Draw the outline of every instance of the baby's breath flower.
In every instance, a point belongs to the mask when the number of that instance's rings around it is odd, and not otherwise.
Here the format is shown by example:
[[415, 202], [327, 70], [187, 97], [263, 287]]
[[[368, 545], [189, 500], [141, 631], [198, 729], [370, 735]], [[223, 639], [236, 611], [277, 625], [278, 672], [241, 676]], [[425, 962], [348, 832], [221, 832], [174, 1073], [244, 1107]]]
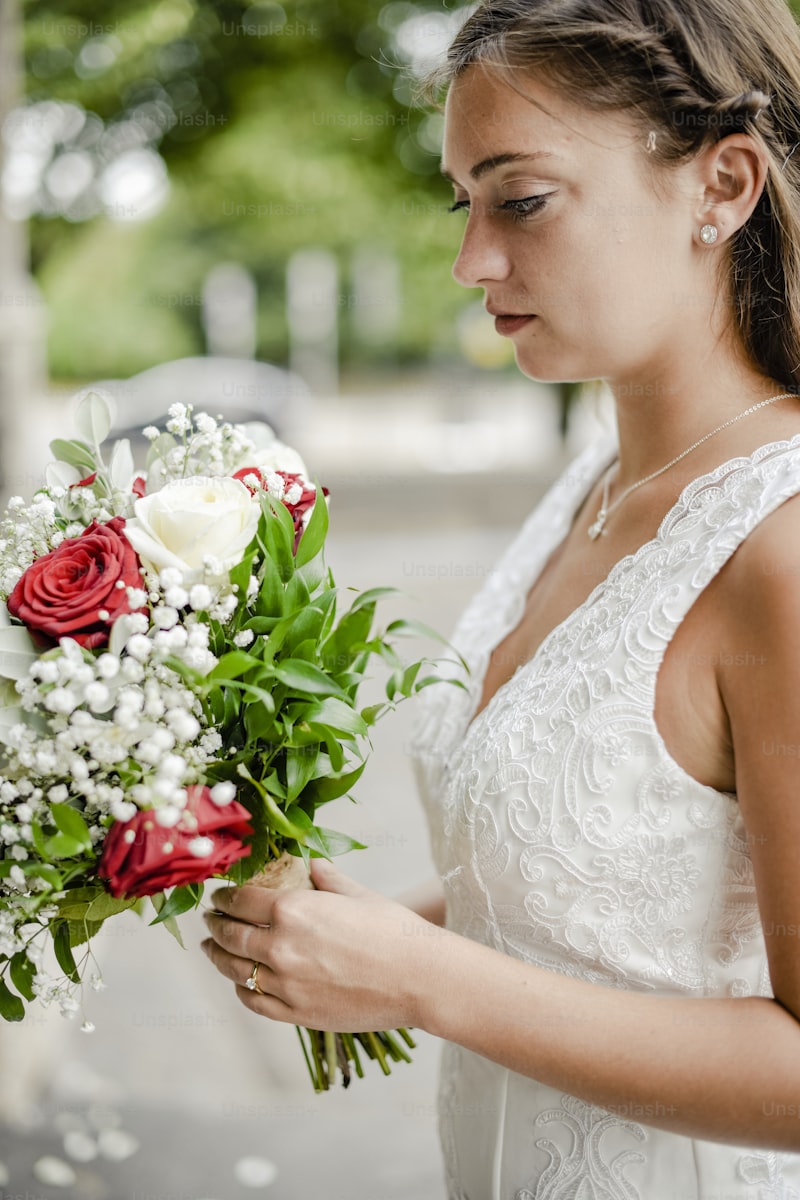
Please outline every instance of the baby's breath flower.
[[96, 669], [99, 676], [104, 679], [112, 679], [118, 674], [120, 667], [120, 661], [114, 654], [106, 653], [99, 657], [96, 663]]
[[[135, 634], [126, 642], [126, 652], [140, 663], [145, 662], [149, 657], [153, 649], [153, 643], [145, 634]], [[131, 677], [126, 670], [126, 663], [123, 662], [122, 667], [123, 674], [127, 678]]]
[[185, 588], [177, 585], [172, 585], [165, 592], [165, 597], [166, 603], [174, 609], [181, 609], [187, 606], [189, 601], [189, 595]]
[[210, 795], [213, 802], [220, 807], [226, 806], [235, 798], [236, 792], [236, 787], [231, 781], [222, 781], [213, 786], [210, 790]]
[[178, 612], [174, 607], [161, 605], [157, 607], [153, 610], [153, 621], [160, 629], [170, 629], [177, 625], [179, 618]]
[[211, 605], [213, 601], [213, 596], [210, 588], [204, 584], [194, 584], [189, 592], [189, 603], [193, 610], [198, 611], [207, 610]]
[[136, 814], [137, 808], [135, 804], [125, 801], [112, 801], [110, 808], [111, 814], [117, 822], [126, 822], [133, 818]]

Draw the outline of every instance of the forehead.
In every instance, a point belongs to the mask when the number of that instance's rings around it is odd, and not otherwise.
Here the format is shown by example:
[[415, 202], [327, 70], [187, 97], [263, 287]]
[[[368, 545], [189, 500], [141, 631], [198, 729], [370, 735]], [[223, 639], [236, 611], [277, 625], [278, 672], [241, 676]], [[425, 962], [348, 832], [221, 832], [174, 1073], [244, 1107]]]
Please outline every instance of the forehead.
[[446, 102], [442, 170], [447, 177], [459, 177], [460, 173], [498, 158], [509, 160], [515, 156], [534, 155], [547, 161], [547, 157], [583, 162], [601, 159], [615, 151], [624, 153], [640, 143], [641, 133], [629, 115], [621, 112], [597, 112], [586, 107], [529, 73], [518, 73], [511, 82], [493, 68], [475, 63], [459, 75], [450, 86]]

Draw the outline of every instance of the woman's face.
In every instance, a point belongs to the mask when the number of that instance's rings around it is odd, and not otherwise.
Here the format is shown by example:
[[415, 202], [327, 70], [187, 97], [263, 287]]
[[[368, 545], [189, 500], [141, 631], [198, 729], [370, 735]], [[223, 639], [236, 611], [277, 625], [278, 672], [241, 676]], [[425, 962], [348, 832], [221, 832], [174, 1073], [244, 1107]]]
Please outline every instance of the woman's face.
[[485, 306], [496, 318], [497, 330], [513, 339], [519, 368], [531, 378], [553, 381], [607, 379], [613, 384], [662, 374], [698, 323], [698, 311], [707, 312], [712, 273], [695, 240], [697, 206], [703, 191], [690, 165], [670, 172], [656, 189], [641, 132], [625, 114], [597, 114], [572, 104], [551, 89], [526, 77], [523, 89], [542, 105], [541, 109], [482, 67], [472, 65], [451, 84], [446, 107], [443, 171], [454, 183], [456, 205], [468, 212], [462, 245], [452, 272], [462, 286], [485, 288]]

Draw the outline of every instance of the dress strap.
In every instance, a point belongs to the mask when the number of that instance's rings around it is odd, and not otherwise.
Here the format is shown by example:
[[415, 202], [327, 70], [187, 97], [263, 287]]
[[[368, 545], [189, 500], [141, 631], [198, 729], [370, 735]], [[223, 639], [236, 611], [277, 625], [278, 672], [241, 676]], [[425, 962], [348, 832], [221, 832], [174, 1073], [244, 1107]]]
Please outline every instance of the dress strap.
[[647, 668], [648, 682], [654, 690], [658, 670], [672, 637], [698, 598], [756, 527], [788, 500], [800, 493], [800, 434], [789, 441], [774, 442], [759, 448], [752, 456], [733, 459], [689, 484], [663, 521], [656, 538], [635, 557], [635, 571], [627, 573], [622, 588], [641, 587], [639, 602], [632, 604], [626, 640], [636, 662]]

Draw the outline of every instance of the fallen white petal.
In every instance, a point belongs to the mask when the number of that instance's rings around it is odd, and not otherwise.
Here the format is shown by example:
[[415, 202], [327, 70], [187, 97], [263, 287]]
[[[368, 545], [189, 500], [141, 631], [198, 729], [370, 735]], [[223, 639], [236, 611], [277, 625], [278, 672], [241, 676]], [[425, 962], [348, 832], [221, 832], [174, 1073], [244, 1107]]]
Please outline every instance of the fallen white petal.
[[234, 1174], [237, 1182], [247, 1187], [261, 1187], [268, 1186], [277, 1178], [278, 1172], [276, 1165], [269, 1160], [259, 1157], [251, 1156], [240, 1159], [235, 1165]]
[[98, 1150], [96, 1141], [86, 1133], [78, 1130], [73, 1130], [64, 1135], [63, 1142], [65, 1153], [76, 1162], [88, 1162], [96, 1158]]
[[50, 1186], [59, 1187], [71, 1187], [76, 1181], [76, 1174], [68, 1163], [54, 1156], [43, 1156], [34, 1163], [33, 1172], [38, 1181]]
[[105, 1129], [100, 1132], [98, 1139], [98, 1147], [102, 1156], [113, 1161], [123, 1161], [138, 1151], [140, 1144], [138, 1139], [125, 1131], [117, 1129]]

